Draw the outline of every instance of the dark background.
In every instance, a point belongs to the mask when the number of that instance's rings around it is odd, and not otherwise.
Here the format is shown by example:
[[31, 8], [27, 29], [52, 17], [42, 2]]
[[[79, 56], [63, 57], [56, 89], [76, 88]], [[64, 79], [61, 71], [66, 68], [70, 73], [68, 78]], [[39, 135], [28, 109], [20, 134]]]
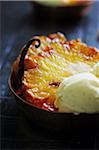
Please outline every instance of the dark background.
[[99, 144], [98, 135], [98, 130], [97, 128], [96, 133], [92, 131], [87, 133], [85, 132], [78, 134], [78, 133], [66, 135], [63, 133], [52, 133], [39, 128], [27, 121], [27, 120], [22, 112], [20, 112], [16, 104], [16, 102], [8, 87], [8, 78], [11, 66], [13, 62], [18, 55], [23, 44], [34, 35], [44, 34], [46, 35], [50, 33], [57, 32], [59, 31], [64, 33], [68, 39], [77, 38], [81, 38], [85, 42], [90, 45], [99, 48], [99, 1], [95, 2], [89, 14], [89, 15], [74, 23], [67, 19], [62, 21], [50, 20], [47, 18], [37, 18], [33, 6], [31, 2], [8, 2], [0, 2], [1, 10], [1, 50], [0, 54], [1, 80], [0, 84], [1, 90], [0, 96], [1, 116], [0, 114], [1, 120], [1, 148], [4, 149], [66, 149], [66, 148], [70, 149], [74, 148], [79, 149], [83, 148], [88, 149], [98, 149], [98, 142]]

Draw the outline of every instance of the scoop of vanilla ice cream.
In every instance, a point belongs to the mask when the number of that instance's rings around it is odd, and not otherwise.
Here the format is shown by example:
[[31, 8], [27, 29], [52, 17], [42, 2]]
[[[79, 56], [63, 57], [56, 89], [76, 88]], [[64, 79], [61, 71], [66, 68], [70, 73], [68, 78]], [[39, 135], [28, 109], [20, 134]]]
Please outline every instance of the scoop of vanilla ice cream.
[[64, 79], [62, 83], [60, 85], [56, 93], [55, 107], [56, 106], [58, 108], [60, 112], [66, 112], [83, 113], [92, 113], [99, 112], [99, 80], [94, 74], [88, 73], [79, 73]]

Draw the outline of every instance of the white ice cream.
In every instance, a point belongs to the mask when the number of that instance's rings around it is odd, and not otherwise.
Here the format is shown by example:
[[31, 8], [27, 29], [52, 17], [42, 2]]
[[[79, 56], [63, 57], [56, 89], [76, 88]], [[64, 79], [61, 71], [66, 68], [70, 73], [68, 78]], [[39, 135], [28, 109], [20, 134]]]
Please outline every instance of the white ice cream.
[[94, 74], [90, 73], [79, 73], [64, 79], [62, 83], [60, 85], [57, 91], [56, 96], [55, 106], [59, 109], [60, 112], [66, 112], [83, 113], [92, 113], [99, 112], [99, 78], [97, 78]]

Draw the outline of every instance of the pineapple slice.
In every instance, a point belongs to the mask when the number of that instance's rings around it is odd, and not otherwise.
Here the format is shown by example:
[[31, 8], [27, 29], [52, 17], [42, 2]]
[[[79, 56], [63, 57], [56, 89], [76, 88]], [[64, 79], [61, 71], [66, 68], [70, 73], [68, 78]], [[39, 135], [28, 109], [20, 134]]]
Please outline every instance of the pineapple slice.
[[[41, 108], [53, 111], [54, 109], [55, 111], [54, 102], [56, 98], [56, 90], [58, 89], [59, 85], [64, 79], [65, 78], [72, 75], [73, 73], [72, 69], [70, 69], [70, 66], [72, 66], [75, 64], [79, 63], [84, 66], [83, 68], [86, 68], [90, 70], [99, 60], [99, 53], [97, 49], [95, 48], [89, 47], [85, 44], [80, 41], [80, 39], [75, 40], [67, 41], [63, 34], [59, 33], [55, 34], [51, 34], [47, 36], [36, 36], [37, 39], [38, 37], [41, 41], [41, 45], [40, 47], [36, 49], [33, 45], [31, 45], [25, 58], [24, 64], [25, 68], [24, 75], [22, 82], [23, 82], [23, 87], [22, 86], [21, 93], [23, 88], [23, 96], [26, 100], [35, 105]], [[85, 71], [82, 69], [81, 72]], [[79, 67], [79, 69], [81, 68], [83, 67]], [[77, 70], [76, 73], [78, 72]]]

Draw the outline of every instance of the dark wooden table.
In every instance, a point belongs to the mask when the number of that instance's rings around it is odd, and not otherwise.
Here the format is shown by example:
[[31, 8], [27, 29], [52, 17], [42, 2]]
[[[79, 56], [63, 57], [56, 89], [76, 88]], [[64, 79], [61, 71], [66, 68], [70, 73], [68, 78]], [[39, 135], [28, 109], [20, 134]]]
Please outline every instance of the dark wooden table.
[[83, 132], [79, 134], [77, 133], [69, 135], [62, 133], [52, 133], [39, 128], [27, 121], [27, 120], [22, 112], [20, 112], [16, 104], [16, 102], [8, 87], [8, 78], [11, 66], [13, 62], [18, 55], [22, 46], [23, 46], [26, 41], [34, 35], [39, 34], [47, 34], [59, 31], [64, 33], [67, 37], [69, 39], [77, 38], [81, 38], [83, 41], [92, 46], [95, 46], [99, 48], [99, 36], [97, 39], [97, 32], [99, 34], [99, 1], [95, 2], [88, 16], [74, 23], [68, 23], [67, 19], [61, 22], [51, 21], [47, 21], [43, 18], [35, 18], [35, 13], [33, 7], [30, 2], [20, 2], [0, 2], [1, 6], [1, 50], [0, 54], [1, 80], [0, 84], [1, 90], [0, 99], [1, 113], [0, 118], [1, 116], [1, 141], [2, 139], [1, 146], [2, 149], [36, 149], [67, 149], [65, 148], [71, 149], [75, 148], [76, 149], [98, 149], [99, 138], [98, 135], [98, 128], [95, 133], [92, 131], [87, 134]]

